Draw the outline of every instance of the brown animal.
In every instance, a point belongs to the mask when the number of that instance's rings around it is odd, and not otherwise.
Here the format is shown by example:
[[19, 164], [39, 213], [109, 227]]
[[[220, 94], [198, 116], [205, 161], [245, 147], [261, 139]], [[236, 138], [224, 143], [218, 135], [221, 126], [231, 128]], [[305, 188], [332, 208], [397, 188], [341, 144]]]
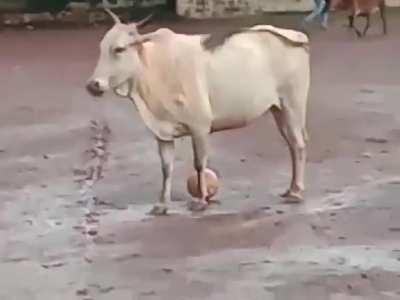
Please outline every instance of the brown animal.
[[[371, 15], [379, 10], [381, 16], [383, 27], [383, 34], [387, 34], [387, 28], [386, 11], [385, 0], [332, 0], [331, 4], [331, 8], [336, 9], [350, 11], [349, 20], [349, 27], [354, 29], [358, 37], [365, 36], [370, 26], [370, 21]], [[360, 16], [365, 17], [366, 19], [366, 23], [363, 32], [359, 31], [354, 24], [355, 18]]]

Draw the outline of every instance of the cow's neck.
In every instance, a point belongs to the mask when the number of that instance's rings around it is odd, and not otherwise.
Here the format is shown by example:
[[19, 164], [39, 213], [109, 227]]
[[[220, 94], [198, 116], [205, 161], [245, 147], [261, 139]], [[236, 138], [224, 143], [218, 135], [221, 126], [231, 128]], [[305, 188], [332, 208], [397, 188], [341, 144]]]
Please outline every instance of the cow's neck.
[[139, 94], [151, 111], [159, 110], [164, 106], [163, 103], [170, 101], [176, 94], [179, 89], [179, 85], [177, 83], [176, 77], [171, 75], [174, 74], [174, 66], [171, 62], [172, 60], [162, 54], [164, 49], [160, 49], [160, 47], [150, 43], [143, 46], [139, 53], [139, 56], [143, 65], [140, 76], [136, 77], [134, 88], [137, 94]]
[[168, 97], [171, 95], [170, 90], [169, 81], [164, 78], [165, 71], [161, 65], [160, 69], [159, 59], [155, 58], [150, 51], [146, 53], [146, 49], [142, 49], [141, 56], [145, 58], [146, 65], [143, 61], [143, 67], [140, 73], [135, 79], [132, 86], [130, 96], [139, 112], [142, 119], [148, 128], [161, 140], [169, 140], [173, 139], [174, 133], [174, 124], [170, 120], [169, 102], [167, 102], [173, 98]]

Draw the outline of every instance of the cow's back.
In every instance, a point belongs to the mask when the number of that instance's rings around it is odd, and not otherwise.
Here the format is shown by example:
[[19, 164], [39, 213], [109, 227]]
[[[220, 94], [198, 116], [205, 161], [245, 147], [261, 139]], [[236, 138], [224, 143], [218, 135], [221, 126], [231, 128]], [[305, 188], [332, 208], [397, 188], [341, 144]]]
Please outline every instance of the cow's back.
[[379, 4], [382, 2], [384, 2], [384, 0], [357, 0], [356, 2], [357, 4], [356, 11], [358, 7], [358, 13], [372, 13], [378, 11]]
[[380, 4], [384, 2], [384, 0], [333, 0], [331, 5], [333, 9], [346, 10], [352, 11], [351, 12], [351, 13], [356, 14], [368, 14], [377, 11]]

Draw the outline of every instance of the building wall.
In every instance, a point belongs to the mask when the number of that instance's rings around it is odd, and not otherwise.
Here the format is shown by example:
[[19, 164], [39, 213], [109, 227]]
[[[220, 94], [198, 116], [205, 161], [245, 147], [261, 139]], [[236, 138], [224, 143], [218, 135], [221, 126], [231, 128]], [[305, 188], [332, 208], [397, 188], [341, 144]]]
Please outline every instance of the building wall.
[[[112, 8], [113, 7], [130, 7], [137, 1], [133, 0], [119, 0], [115, 1], [116, 3], [114, 4], [110, 1], [106, 0], [102, 0], [103, 6]], [[151, 6], [163, 4], [166, 4], [166, 0], [141, 0], [140, 3], [140, 5], [145, 7], [147, 6]]]
[[[177, 14], [183, 16], [194, 18], [230, 17], [249, 15], [251, 15], [263, 12], [274, 12], [297, 11], [307, 11], [311, 9], [313, 5], [313, 0], [177, 0]], [[400, 0], [386, 0], [387, 6], [400, 6]]]
[[260, 4], [263, 0], [177, 0], [177, 14], [188, 17], [197, 18], [224, 17], [231, 17], [243, 15], [249, 15], [258, 13], [262, 11], [262, 7]]

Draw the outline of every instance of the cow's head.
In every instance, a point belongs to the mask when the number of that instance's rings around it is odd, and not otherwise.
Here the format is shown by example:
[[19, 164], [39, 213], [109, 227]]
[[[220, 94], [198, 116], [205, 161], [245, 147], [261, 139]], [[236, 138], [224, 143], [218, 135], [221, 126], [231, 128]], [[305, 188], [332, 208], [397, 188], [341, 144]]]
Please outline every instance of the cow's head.
[[136, 76], [140, 73], [142, 65], [140, 61], [139, 52], [142, 43], [146, 40], [146, 36], [138, 34], [138, 29], [150, 21], [151, 15], [139, 22], [128, 24], [123, 24], [118, 17], [111, 10], [105, 9], [115, 21], [114, 26], [106, 33], [101, 42], [100, 47], [100, 55], [95, 69], [93, 74], [87, 83], [86, 87], [89, 93], [94, 96], [102, 96], [107, 91], [112, 90], [116, 90], [125, 86], [128, 81]]

